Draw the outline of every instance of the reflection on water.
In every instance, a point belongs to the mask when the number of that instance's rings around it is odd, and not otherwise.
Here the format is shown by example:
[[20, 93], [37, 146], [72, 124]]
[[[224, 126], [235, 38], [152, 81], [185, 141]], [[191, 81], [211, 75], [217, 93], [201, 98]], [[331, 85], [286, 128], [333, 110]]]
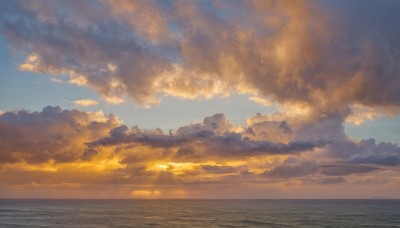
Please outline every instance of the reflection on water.
[[0, 200], [0, 227], [131, 227], [322, 227], [400, 227], [400, 200]]

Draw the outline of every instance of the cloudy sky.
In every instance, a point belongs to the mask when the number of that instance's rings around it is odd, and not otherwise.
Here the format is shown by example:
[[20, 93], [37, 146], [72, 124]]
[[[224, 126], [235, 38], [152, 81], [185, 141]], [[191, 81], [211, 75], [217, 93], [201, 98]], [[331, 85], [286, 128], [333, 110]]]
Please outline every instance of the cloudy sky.
[[0, 0], [0, 198], [377, 198], [400, 198], [400, 32], [398, 28], [400, 1], [390, 0], [252, 1], [165, 0], [161, 1], [142, 0], [130, 1], [97, 0], [83, 1], [22, 1]]

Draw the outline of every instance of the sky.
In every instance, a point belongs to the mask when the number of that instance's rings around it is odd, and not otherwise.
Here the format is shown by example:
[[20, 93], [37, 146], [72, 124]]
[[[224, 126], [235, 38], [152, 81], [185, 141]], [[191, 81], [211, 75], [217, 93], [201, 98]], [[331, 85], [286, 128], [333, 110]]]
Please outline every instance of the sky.
[[0, 0], [0, 198], [299, 198], [400, 198], [400, 32], [398, 28], [400, 2], [396, 0], [351, 0], [291, 1], [287, 0], [211, 1], [150, 0], [32, 1]]

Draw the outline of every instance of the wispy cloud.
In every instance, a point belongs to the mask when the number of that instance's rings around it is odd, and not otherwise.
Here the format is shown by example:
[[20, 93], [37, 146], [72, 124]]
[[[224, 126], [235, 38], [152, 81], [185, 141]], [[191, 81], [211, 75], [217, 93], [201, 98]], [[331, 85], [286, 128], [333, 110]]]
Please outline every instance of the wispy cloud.
[[94, 106], [98, 104], [98, 101], [91, 99], [80, 99], [82, 100], [77, 100], [73, 101], [74, 104], [80, 106], [88, 107], [89, 106]]
[[272, 104], [272, 102], [267, 99], [257, 96], [252, 96], [248, 99], [254, 102], [263, 106], [268, 106]]
[[63, 83], [64, 81], [60, 79], [56, 78], [52, 78], [50, 79], [52, 82], [59, 83]]

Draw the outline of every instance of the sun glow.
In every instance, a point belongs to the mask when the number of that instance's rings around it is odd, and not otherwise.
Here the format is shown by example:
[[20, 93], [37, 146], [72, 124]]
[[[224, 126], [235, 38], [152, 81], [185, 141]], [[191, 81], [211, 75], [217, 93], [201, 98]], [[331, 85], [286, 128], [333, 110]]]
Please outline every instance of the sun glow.
[[58, 172], [64, 170], [82, 170], [96, 172], [101, 172], [110, 171], [126, 167], [126, 164], [121, 164], [119, 158], [110, 158], [112, 159], [107, 159], [96, 161], [84, 161], [69, 163], [57, 163], [52, 160], [46, 163], [38, 164], [29, 164], [25, 162], [18, 163], [12, 164], [6, 164], [2, 166], [3, 169], [8, 170], [12, 170], [16, 169], [28, 171], [51, 172]]
[[191, 162], [183, 163], [168, 162], [166, 163], [157, 163], [153, 165], [149, 166], [148, 170], [151, 171], [159, 172], [163, 171], [167, 171], [171, 172], [175, 174], [181, 174], [194, 169], [196, 168], [194, 167], [199, 165]]
[[135, 198], [156, 198], [160, 196], [161, 195], [161, 191], [157, 190], [133, 190], [131, 193], [131, 195]]

